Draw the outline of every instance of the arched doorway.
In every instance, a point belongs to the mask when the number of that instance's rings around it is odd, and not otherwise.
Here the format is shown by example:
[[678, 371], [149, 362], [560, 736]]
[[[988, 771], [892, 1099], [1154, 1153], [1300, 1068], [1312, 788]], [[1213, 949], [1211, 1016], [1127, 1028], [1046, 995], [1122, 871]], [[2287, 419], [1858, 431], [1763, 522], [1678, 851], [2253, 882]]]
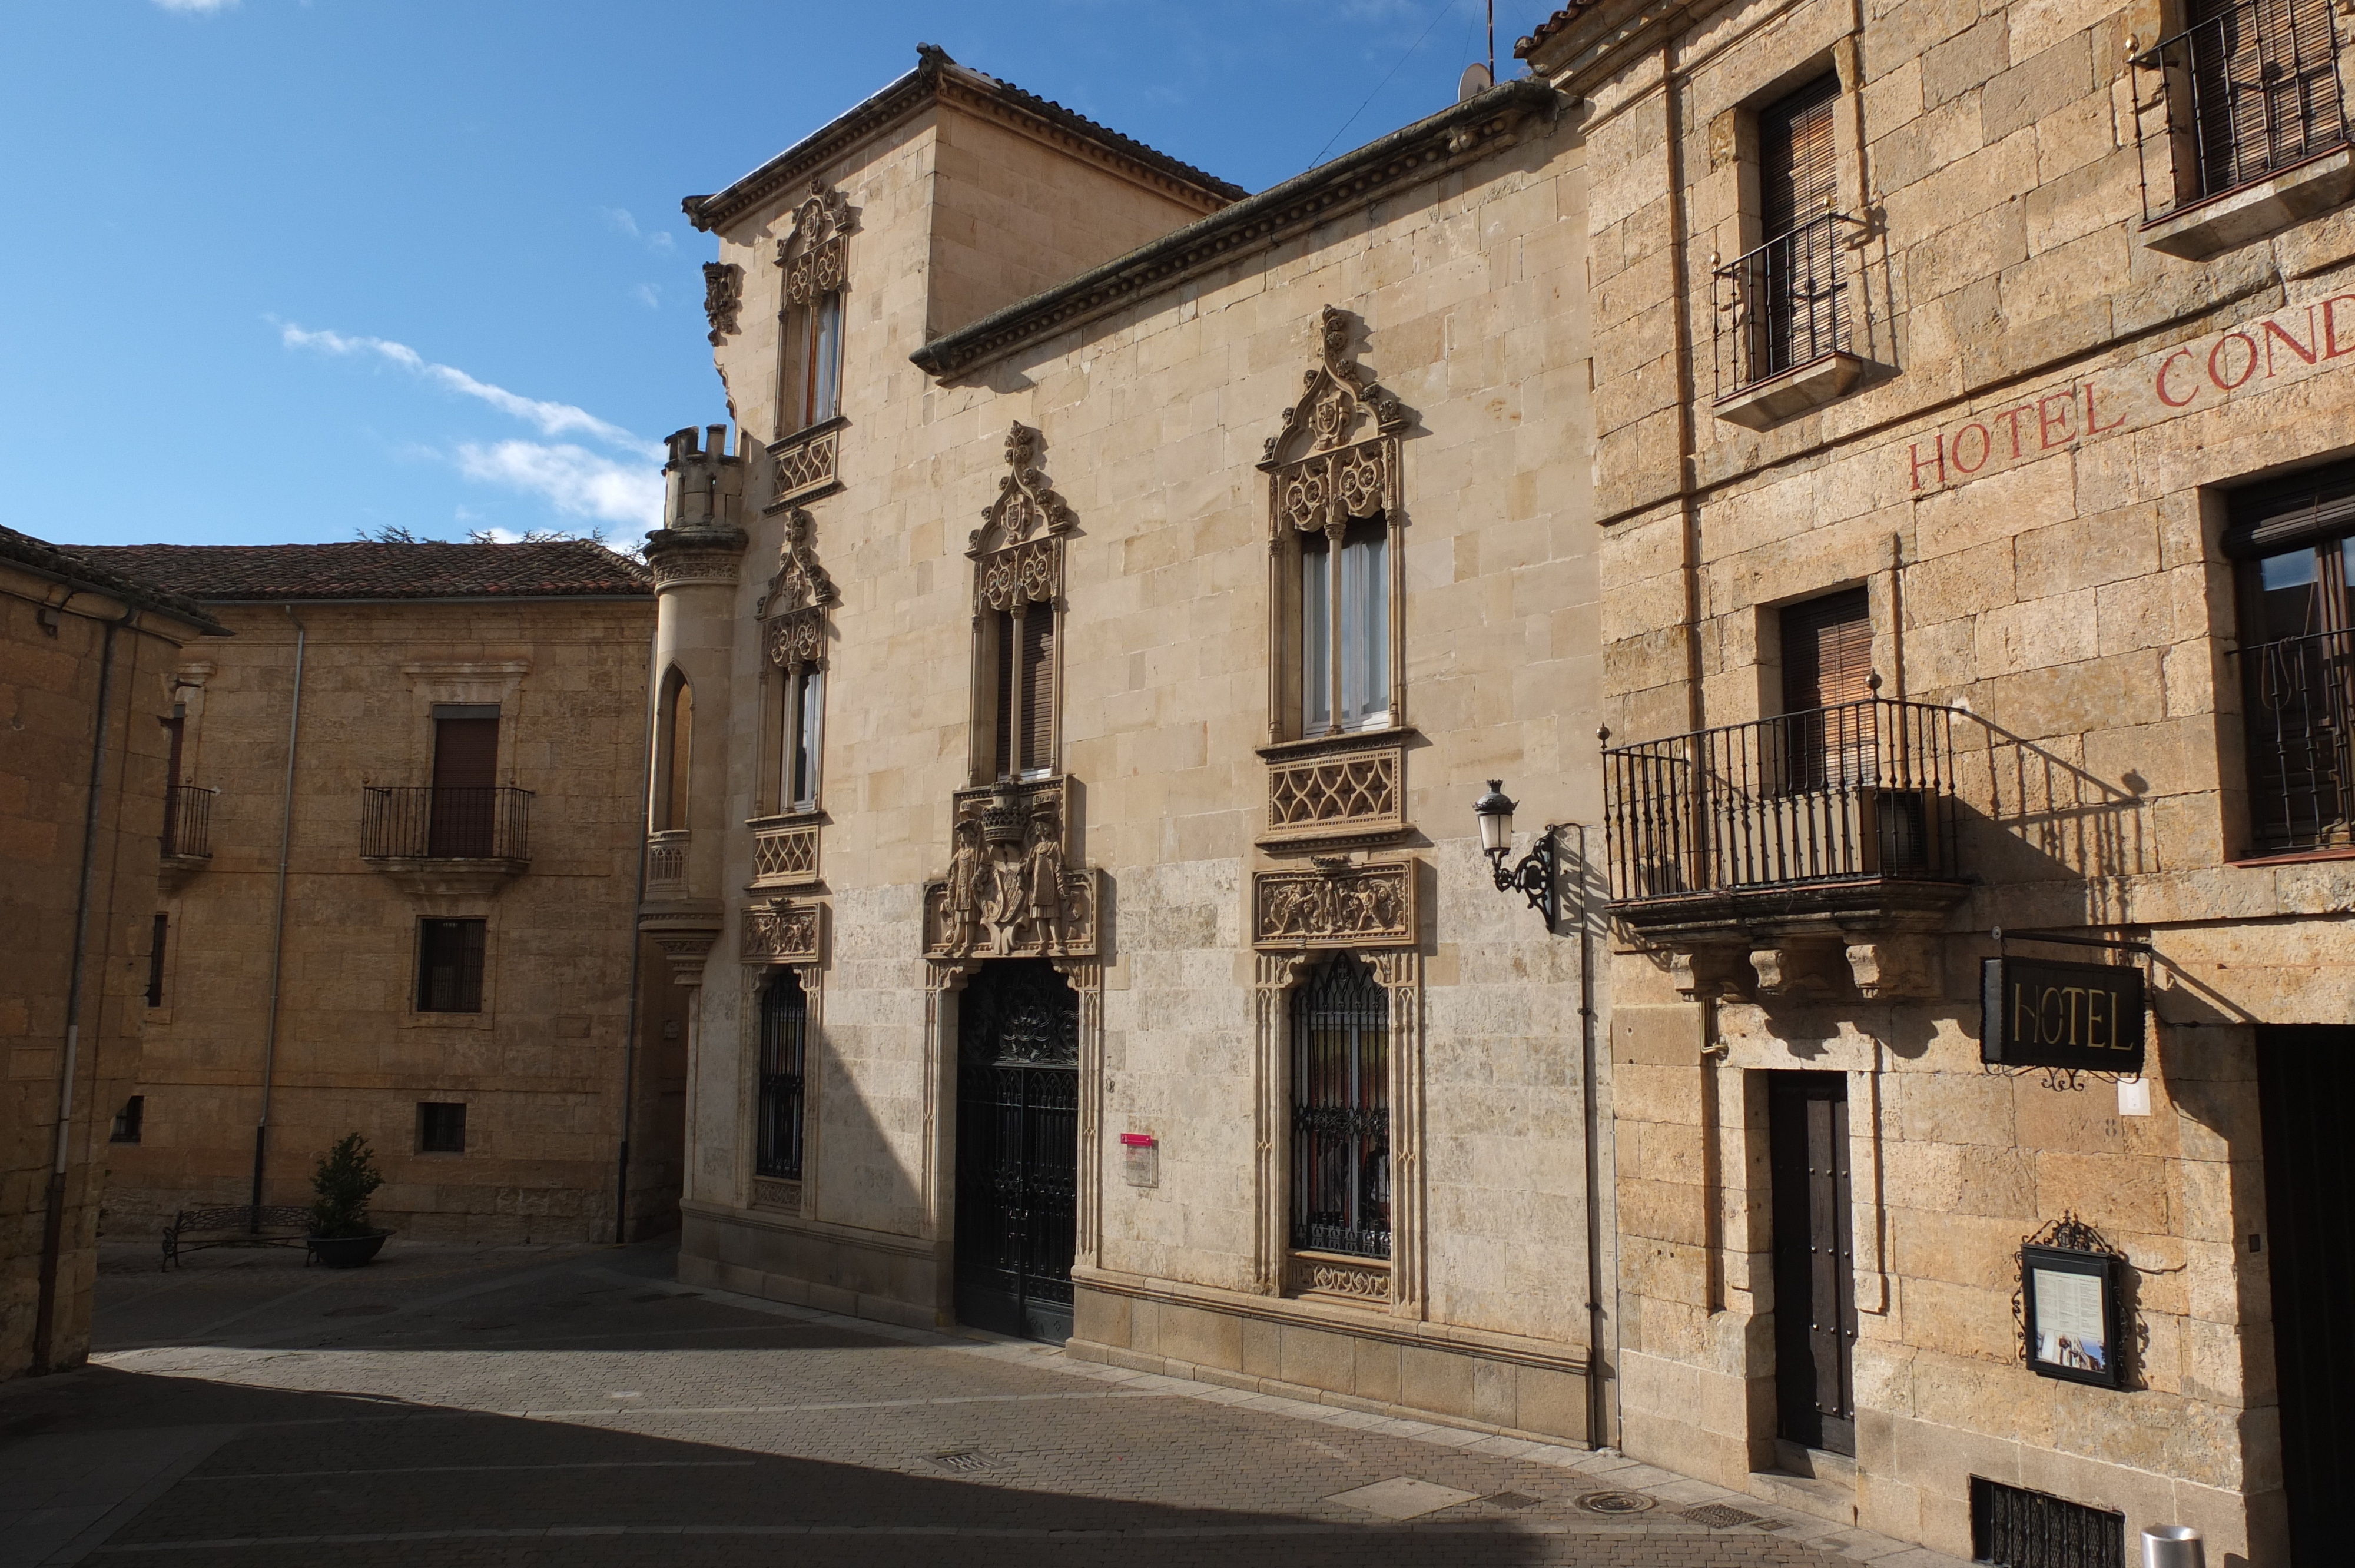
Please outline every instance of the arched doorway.
[[960, 1321], [996, 1331], [1060, 1343], [1071, 1334], [1078, 1192], [1078, 996], [1043, 959], [986, 962], [959, 997], [954, 1305]]

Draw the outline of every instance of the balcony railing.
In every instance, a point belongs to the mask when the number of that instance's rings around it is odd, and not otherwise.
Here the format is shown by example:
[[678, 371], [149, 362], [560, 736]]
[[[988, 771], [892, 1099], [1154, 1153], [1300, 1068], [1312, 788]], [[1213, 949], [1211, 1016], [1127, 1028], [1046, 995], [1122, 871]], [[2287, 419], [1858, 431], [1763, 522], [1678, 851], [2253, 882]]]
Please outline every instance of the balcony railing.
[[529, 860], [528, 811], [533, 791], [512, 788], [368, 787], [365, 789], [362, 855], [370, 859], [463, 859], [526, 862]]
[[1723, 399], [1783, 373], [1849, 349], [1849, 301], [1853, 241], [1865, 231], [1861, 220], [1828, 210], [1714, 271], [1714, 354], [1717, 398]]
[[2240, 652], [2248, 698], [2245, 732], [2255, 847], [2260, 853], [2286, 853], [2355, 847], [2355, 631], [2338, 630], [2251, 646]]
[[[2139, 138], [2147, 221], [2272, 175], [2350, 141], [2350, 124], [2339, 71], [2339, 48], [2329, 0], [2248, 0], [2158, 43], [2134, 60], [2136, 67], [2162, 76], [2167, 113]], [[2149, 142], [2164, 137], [2171, 155], [2155, 164]]]
[[176, 784], [167, 787], [161, 853], [167, 860], [209, 859], [209, 812], [218, 791], [211, 788]]
[[1843, 881], [1951, 879], [1955, 874], [1955, 758], [1950, 709], [1891, 700], [1872, 699], [1611, 749], [1604, 753], [1612, 898], [1625, 903]]

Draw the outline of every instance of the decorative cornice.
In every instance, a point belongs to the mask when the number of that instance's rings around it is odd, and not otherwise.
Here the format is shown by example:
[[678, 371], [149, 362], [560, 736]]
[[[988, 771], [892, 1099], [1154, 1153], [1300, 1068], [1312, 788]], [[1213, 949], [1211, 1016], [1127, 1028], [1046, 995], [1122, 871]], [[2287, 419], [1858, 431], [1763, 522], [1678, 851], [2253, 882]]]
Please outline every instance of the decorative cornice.
[[1529, 113], [1554, 109], [1560, 96], [1543, 80], [1521, 79], [1504, 84], [1197, 221], [1041, 294], [1021, 301], [931, 342], [910, 356], [922, 369], [943, 379], [968, 372], [1034, 339], [1096, 319], [1136, 300], [1259, 250], [1404, 187], [1431, 179], [1512, 144]]
[[1243, 188], [1215, 177], [1042, 98], [958, 64], [934, 46], [920, 45], [918, 68], [717, 194], [684, 198], [681, 208], [697, 228], [709, 232], [729, 227], [821, 171], [857, 146], [943, 100], [997, 120], [1063, 150], [1084, 156], [1171, 197], [1208, 210], [1247, 195]]

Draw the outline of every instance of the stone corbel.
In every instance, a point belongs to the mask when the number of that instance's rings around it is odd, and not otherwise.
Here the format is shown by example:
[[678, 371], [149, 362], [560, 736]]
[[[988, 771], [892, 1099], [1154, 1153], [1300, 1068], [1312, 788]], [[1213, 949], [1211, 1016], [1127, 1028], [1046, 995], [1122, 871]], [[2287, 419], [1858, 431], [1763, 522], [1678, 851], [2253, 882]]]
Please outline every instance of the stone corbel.
[[1756, 992], [1760, 997], [1817, 1000], [1831, 996], [1838, 988], [1832, 970], [1836, 961], [1833, 949], [1811, 942], [1754, 947], [1748, 953], [1748, 963], [1756, 975]]
[[1742, 1000], [1756, 977], [1746, 948], [1726, 945], [1711, 945], [1673, 950], [1669, 959], [1669, 971], [1674, 988], [1687, 1001], [1708, 1001]]
[[675, 983], [691, 989], [702, 985], [706, 960], [721, 932], [724, 917], [719, 909], [699, 907], [690, 909], [643, 910], [639, 917], [639, 931], [653, 940], [663, 952]]
[[1868, 1001], [1922, 1000], [1937, 997], [1942, 991], [1938, 941], [1935, 937], [1917, 934], [1894, 934], [1850, 941], [1844, 951], [1859, 994]]

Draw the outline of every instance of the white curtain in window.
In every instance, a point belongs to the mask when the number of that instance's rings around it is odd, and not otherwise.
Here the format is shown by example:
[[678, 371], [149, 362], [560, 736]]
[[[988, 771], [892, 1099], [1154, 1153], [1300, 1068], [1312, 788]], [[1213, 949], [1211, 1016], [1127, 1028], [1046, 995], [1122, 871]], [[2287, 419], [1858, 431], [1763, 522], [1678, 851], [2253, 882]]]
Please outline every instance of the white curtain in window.
[[795, 700], [794, 726], [788, 789], [789, 805], [795, 810], [812, 810], [815, 803], [823, 712], [823, 670], [815, 666], [803, 670]]
[[841, 345], [841, 302], [839, 293], [830, 292], [819, 296], [813, 304], [810, 343], [811, 361], [809, 407], [805, 423], [813, 425], [835, 417], [838, 409]]
[[1383, 522], [1377, 520], [1355, 524], [1344, 538], [1340, 576], [1343, 726], [1355, 728], [1380, 724], [1387, 718], [1390, 693], [1388, 630], [1387, 528]]

